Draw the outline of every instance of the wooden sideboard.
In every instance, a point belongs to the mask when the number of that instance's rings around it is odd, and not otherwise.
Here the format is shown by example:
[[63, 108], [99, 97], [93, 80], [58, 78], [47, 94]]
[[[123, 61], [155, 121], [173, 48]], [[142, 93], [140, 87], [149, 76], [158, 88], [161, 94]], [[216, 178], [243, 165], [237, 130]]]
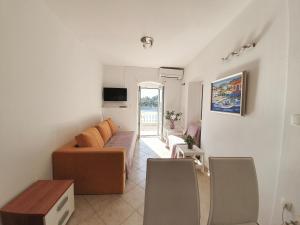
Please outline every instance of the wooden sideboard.
[[72, 180], [41, 180], [36, 182], [2, 208], [0, 209], [1, 217], [3, 225], [65, 225], [74, 210], [74, 186]]

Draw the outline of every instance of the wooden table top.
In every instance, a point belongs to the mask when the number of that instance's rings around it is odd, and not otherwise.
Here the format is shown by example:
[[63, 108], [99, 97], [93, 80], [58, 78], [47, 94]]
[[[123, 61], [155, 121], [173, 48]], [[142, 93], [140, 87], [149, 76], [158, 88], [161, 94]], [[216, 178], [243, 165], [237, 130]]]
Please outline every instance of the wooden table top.
[[20, 194], [2, 208], [0, 210], [1, 213], [14, 213], [21, 214], [42, 215], [46, 215], [53, 206], [57, 201], [72, 184], [74, 180], [39, 180], [33, 184]]

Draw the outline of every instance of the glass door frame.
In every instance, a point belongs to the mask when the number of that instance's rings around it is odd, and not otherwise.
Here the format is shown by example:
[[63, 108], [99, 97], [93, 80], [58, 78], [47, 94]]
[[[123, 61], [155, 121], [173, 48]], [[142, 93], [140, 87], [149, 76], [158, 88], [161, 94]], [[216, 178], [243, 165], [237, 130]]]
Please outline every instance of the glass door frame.
[[[139, 137], [144, 136], [161, 136], [162, 138], [163, 132], [164, 112], [164, 86], [155, 87], [151, 88], [139, 86], [138, 89], [138, 135]], [[157, 128], [157, 134], [155, 135], [141, 135], [141, 95], [142, 89], [157, 89], [158, 91], [158, 102], [157, 113], [158, 117]]]

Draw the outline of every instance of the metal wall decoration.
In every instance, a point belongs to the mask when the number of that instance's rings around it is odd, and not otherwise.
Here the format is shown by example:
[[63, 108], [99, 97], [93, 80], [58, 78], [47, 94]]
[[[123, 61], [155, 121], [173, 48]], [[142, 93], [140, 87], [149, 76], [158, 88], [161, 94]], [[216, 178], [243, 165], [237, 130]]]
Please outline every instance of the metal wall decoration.
[[221, 57], [222, 61], [227, 61], [231, 58], [235, 56], [239, 56], [243, 53], [244, 53], [245, 50], [250, 49], [256, 47], [256, 43], [255, 42], [251, 42], [251, 43], [246, 44], [235, 50], [229, 53], [226, 57], [222, 58]]

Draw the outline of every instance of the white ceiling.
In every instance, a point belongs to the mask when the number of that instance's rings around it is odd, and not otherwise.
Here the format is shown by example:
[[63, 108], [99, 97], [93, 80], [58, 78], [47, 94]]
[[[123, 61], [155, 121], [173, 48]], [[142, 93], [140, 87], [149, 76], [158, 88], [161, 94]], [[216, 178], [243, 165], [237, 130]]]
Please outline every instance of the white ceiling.
[[[103, 63], [113, 65], [140, 66], [150, 67], [171, 66], [184, 66], [194, 58], [201, 50], [211, 40], [236, 16], [246, 7], [251, 0], [136, 0], [45, 0], [50, 8], [61, 20], [63, 24], [67, 27], [83, 42], [97, 53]], [[147, 50], [143, 49], [139, 39], [144, 35], [151, 35], [154, 39], [154, 44], [152, 48]]]

